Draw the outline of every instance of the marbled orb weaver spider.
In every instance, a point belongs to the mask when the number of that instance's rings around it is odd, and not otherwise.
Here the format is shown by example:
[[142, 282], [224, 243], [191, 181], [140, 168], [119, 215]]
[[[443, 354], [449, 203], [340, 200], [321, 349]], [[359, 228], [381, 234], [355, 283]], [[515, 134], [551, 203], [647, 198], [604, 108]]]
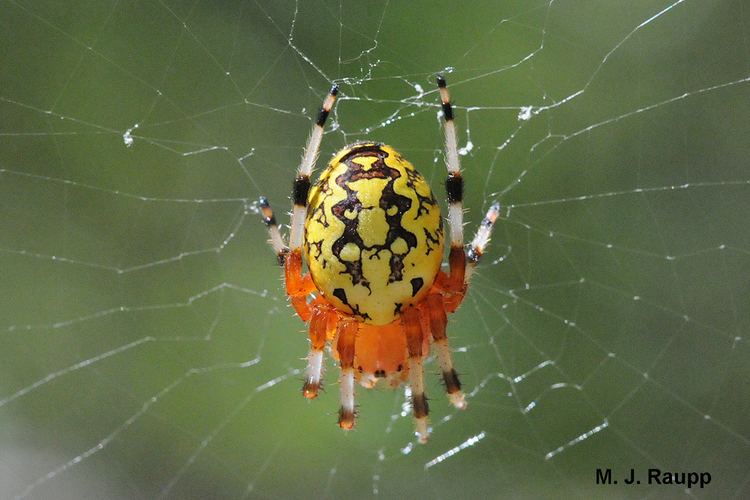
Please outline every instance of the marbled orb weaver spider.
[[[499, 204], [493, 204], [484, 218], [468, 251], [464, 252], [462, 195], [463, 187], [452, 108], [444, 77], [437, 77], [444, 123], [450, 234], [449, 273], [441, 271], [444, 237], [440, 208], [426, 180], [392, 147], [374, 142], [358, 142], [338, 151], [311, 189], [310, 176], [319, 152], [325, 124], [339, 90], [334, 84], [322, 105], [294, 181], [289, 248], [284, 244], [267, 198], [261, 197], [262, 216], [270, 234], [270, 243], [284, 268], [286, 292], [298, 316], [309, 325], [310, 348], [302, 393], [308, 400], [316, 397], [321, 384], [324, 348], [329, 341], [340, 364], [340, 408], [338, 422], [342, 429], [352, 429], [355, 421], [354, 388], [355, 378], [366, 388], [372, 388], [381, 380], [387, 380], [393, 388], [409, 379], [417, 438], [424, 444], [428, 438], [428, 405], [424, 389], [422, 361], [428, 353], [430, 335], [436, 350], [448, 398], [457, 409], [467, 407], [453, 363], [446, 333], [447, 315], [458, 308], [466, 292], [468, 281], [484, 250], [499, 212]], [[303, 275], [303, 252], [309, 271]]]

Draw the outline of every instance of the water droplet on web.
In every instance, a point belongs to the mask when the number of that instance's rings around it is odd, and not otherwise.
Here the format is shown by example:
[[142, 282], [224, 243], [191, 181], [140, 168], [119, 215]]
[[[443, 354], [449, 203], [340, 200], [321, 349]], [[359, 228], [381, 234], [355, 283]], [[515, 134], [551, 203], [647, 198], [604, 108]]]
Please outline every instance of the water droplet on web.
[[517, 116], [518, 120], [521, 121], [528, 121], [532, 116], [532, 111], [533, 107], [531, 106], [525, 106], [520, 109], [520, 110]]

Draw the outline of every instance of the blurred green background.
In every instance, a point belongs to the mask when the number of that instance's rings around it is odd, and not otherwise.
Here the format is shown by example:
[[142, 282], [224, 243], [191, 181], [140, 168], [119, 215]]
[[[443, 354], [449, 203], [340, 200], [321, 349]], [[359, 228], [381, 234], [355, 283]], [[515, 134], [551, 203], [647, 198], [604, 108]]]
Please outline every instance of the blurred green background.
[[[518, 497], [750, 497], [750, 279], [750, 10], [742, 0], [702, 1], [293, 2], [289, 1], [3, 1], [0, 11], [0, 497], [57, 498]], [[321, 161], [348, 142], [368, 138], [392, 143], [423, 172], [442, 199], [442, 140], [433, 75], [444, 71], [454, 96], [466, 184], [467, 231], [472, 233], [484, 210], [497, 198], [505, 209], [465, 304], [448, 325], [457, 365], [469, 396], [469, 411], [457, 413], [444, 401], [434, 361], [427, 363], [434, 429], [428, 446], [415, 445], [403, 391], [358, 391], [358, 428], [346, 435], [335, 426], [338, 403], [335, 365], [328, 366], [327, 392], [311, 404], [299, 395], [307, 343], [302, 324], [287, 306], [280, 277], [253, 202], [267, 194], [284, 222], [292, 178], [316, 110], [332, 81], [340, 83], [342, 95], [325, 136]], [[594, 485], [595, 469], [610, 467], [616, 479], [645, 469], [710, 472], [713, 482], [705, 488]]]

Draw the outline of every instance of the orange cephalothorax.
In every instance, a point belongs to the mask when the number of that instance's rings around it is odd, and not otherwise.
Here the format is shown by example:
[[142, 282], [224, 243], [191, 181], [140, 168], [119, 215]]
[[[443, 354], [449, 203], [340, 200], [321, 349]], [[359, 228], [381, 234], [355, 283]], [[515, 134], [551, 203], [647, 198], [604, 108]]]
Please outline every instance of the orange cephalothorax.
[[[357, 371], [356, 376], [362, 386], [373, 389], [381, 380], [392, 387], [396, 387], [407, 380], [408, 370], [408, 357], [407, 344], [400, 318], [390, 324], [382, 326], [364, 324], [360, 325], [356, 341], [354, 365]], [[424, 336], [423, 348], [426, 353], [429, 348], [428, 337]]]

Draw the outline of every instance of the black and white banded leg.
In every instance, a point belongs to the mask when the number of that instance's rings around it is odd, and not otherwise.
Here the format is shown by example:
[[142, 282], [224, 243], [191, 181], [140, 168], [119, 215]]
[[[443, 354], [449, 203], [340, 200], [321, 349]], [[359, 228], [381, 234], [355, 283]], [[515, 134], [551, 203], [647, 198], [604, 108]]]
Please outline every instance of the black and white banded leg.
[[423, 362], [423, 351], [422, 351], [424, 335], [419, 315], [415, 307], [409, 307], [402, 313], [401, 320], [406, 334], [409, 372], [409, 384], [411, 391], [412, 407], [416, 434], [419, 442], [423, 444], [428, 441], [430, 432], [428, 419], [429, 415], [429, 407], [425, 392]]
[[311, 344], [303, 393], [309, 400], [317, 396], [322, 374], [322, 355], [326, 339], [326, 324], [329, 317], [322, 313], [311, 319], [312, 310], [307, 303], [308, 288], [312, 285], [311, 276], [302, 274], [302, 257], [301, 253], [308, 192], [310, 188], [310, 177], [319, 153], [326, 120], [335, 101], [338, 90], [337, 86], [333, 85], [321, 107], [306, 146], [293, 186], [293, 204], [289, 248], [284, 245], [274, 214], [266, 197], [260, 197], [261, 215], [269, 234], [269, 242], [277, 256], [279, 264], [285, 267], [285, 280], [286, 290], [293, 306], [303, 321], [311, 321], [310, 336]]
[[[448, 219], [449, 219], [451, 243], [451, 253], [463, 252], [463, 181], [461, 173], [457, 142], [457, 138], [452, 107], [446, 81], [442, 76], [438, 76], [437, 80], [441, 101], [444, 124], [445, 148], [445, 159], [448, 175], [446, 182], [446, 188], [449, 205]], [[463, 281], [463, 275], [460, 280]]]
[[[450, 231], [450, 244], [449, 263], [450, 267], [449, 282], [450, 292], [458, 293], [462, 299], [465, 288], [465, 280], [466, 258], [463, 241], [463, 180], [461, 172], [453, 110], [446, 81], [441, 75], [437, 79], [444, 121], [443, 125], [445, 140], [445, 161], [448, 174], [445, 185], [449, 205], [448, 220]], [[465, 399], [458, 376], [453, 368], [452, 356], [445, 330], [447, 319], [443, 307], [434, 299], [429, 306], [432, 333], [446, 388], [446, 392], [452, 405], [459, 409], [466, 409]], [[458, 306], [457, 302], [452, 310]]]
[[262, 219], [267, 229], [269, 236], [269, 243], [277, 256], [279, 265], [283, 266], [286, 254], [288, 250], [281, 236], [275, 216], [267, 198], [261, 195], [259, 201]]
[[493, 227], [500, 213], [500, 206], [499, 202], [494, 202], [488, 210], [479, 227], [469, 247], [467, 254], [467, 264], [465, 272], [465, 283], [468, 283], [481, 258], [488, 243], [489, 243]]
[[324, 131], [324, 125], [333, 106], [338, 92], [338, 87], [334, 84], [327, 95], [319, 112], [303, 154], [293, 186], [293, 208], [291, 220], [290, 240], [289, 244], [291, 252], [301, 251], [303, 242], [304, 224], [306, 213], [307, 199], [310, 187], [310, 177], [318, 156]]
[[260, 197], [260, 204], [263, 220], [269, 232], [271, 246], [279, 258], [279, 263], [283, 264], [285, 255], [290, 251], [301, 251], [303, 241], [304, 223], [306, 212], [307, 198], [310, 187], [310, 177], [318, 156], [324, 131], [324, 126], [338, 93], [338, 87], [334, 84], [331, 88], [322, 105], [304, 150], [303, 156], [297, 171], [293, 186], [292, 198], [293, 204], [289, 242], [289, 248], [286, 247], [280, 234], [276, 220], [266, 197]]

